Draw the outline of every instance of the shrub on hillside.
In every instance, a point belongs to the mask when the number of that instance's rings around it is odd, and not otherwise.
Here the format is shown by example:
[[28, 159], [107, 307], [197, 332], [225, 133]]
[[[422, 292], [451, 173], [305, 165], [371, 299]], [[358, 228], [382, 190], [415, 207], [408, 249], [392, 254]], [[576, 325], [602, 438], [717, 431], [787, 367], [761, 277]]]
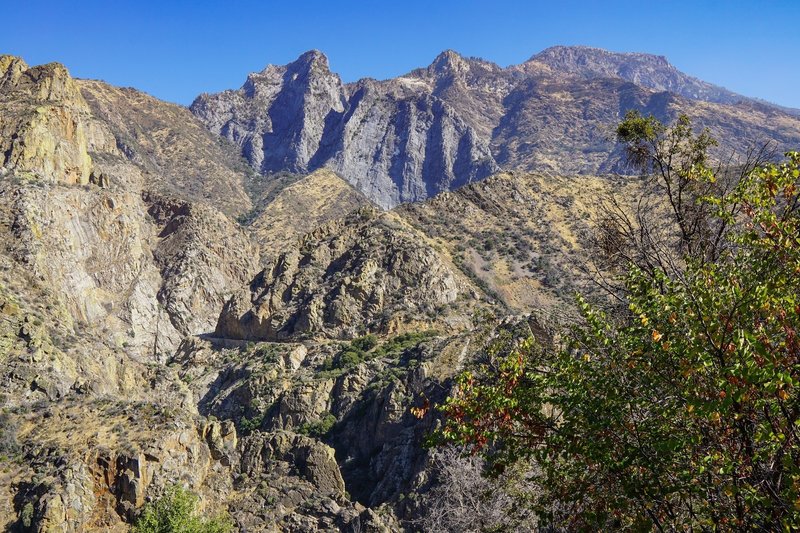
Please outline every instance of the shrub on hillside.
[[134, 525], [133, 529], [134, 533], [228, 533], [233, 531], [234, 527], [233, 523], [229, 516], [224, 515], [208, 518], [199, 516], [196, 509], [198, 500], [197, 496], [177, 484], [166, 490], [163, 496], [152, 502], [145, 505]]

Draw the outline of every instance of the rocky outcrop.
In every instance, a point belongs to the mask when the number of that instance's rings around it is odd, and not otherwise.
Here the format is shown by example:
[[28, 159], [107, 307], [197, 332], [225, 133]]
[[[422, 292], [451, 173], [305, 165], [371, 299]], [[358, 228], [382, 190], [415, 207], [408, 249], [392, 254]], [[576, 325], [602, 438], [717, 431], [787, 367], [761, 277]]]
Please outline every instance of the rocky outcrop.
[[91, 522], [91, 518], [97, 506], [92, 476], [85, 464], [81, 463], [62, 464], [56, 479], [46, 490], [45, 494], [40, 497], [33, 508], [30, 524], [32, 530], [43, 533], [51, 533], [80, 531]]
[[43, 180], [59, 182], [84, 184], [88, 183], [92, 169], [92, 160], [89, 154], [89, 110], [76, 84], [62, 65], [55, 63], [29, 68], [22, 59], [6, 55], [0, 55], [0, 134], [0, 166], [21, 173], [30, 173]]
[[[212, 332], [221, 306], [232, 291], [256, 273], [259, 255], [247, 236], [213, 206], [235, 215], [250, 209], [243, 178], [249, 172], [244, 162], [223, 142], [206, 130], [185, 108], [161, 102], [136, 91], [113, 88], [101, 82], [72, 80], [64, 66], [53, 64], [30, 68], [21, 59], [3, 55], [0, 59], [0, 204], [4, 252], [47, 285], [70, 316], [70, 332], [77, 327], [94, 329], [99, 339], [142, 356], [159, 358], [171, 354], [183, 336]], [[88, 187], [68, 187], [77, 183]]]
[[110, 343], [138, 348], [149, 353], [167, 351], [179, 341], [179, 334], [171, 326], [167, 315], [159, 306], [156, 298], [161, 282], [159, 270], [153, 262], [148, 243], [157, 242], [156, 227], [148, 221], [146, 208], [139, 194], [98, 189], [91, 191], [72, 188], [43, 188], [26, 186], [18, 188], [6, 187], [0, 197], [4, 209], [14, 215], [7, 230], [5, 243], [14, 258], [23, 264], [52, 288], [77, 324], [95, 326], [108, 332]]
[[[180, 363], [180, 371], [204, 399], [203, 405], [216, 416], [238, 419], [253, 432], [242, 440], [241, 464], [248, 486], [258, 486], [257, 492], [273, 503], [261, 511], [269, 516], [284, 515], [294, 505], [289, 486], [302, 493], [304, 484], [283, 477], [284, 488], [278, 488], [274, 480], [283, 475], [288, 465], [293, 465], [294, 475], [315, 486], [318, 493], [329, 494], [340, 476], [351, 500], [374, 510], [390, 507], [400, 516], [411, 520], [413, 511], [425, 503], [404, 499], [423, 485], [427, 486], [428, 453], [422, 443], [436, 422], [435, 409], [418, 420], [410, 408], [441, 401], [449, 389], [451, 378], [471, 356], [469, 348], [473, 341], [468, 333], [448, 337], [412, 334], [382, 337], [360, 364], [331, 369], [330, 360], [336, 361], [336, 352], [347, 348], [326, 342], [306, 341], [307, 355], [302, 365], [293, 371], [276, 369], [279, 359], [265, 354], [277, 354], [275, 343], [258, 343], [227, 355], [219, 375], [201, 362], [214, 356], [203, 343], [187, 346]], [[319, 501], [315, 506], [317, 516], [331, 504]], [[339, 498], [334, 509], [347, 508]]]
[[[112, 88], [100, 82], [74, 81], [62, 65], [53, 64], [30, 68], [19, 58], [4, 55], [0, 60], [0, 180], [0, 233], [13, 278], [21, 277], [22, 269], [44, 284], [64, 311], [66, 335], [75, 335], [78, 330], [93, 330], [96, 339], [143, 357], [158, 358], [171, 354], [183, 336], [212, 332], [221, 306], [232, 290], [257, 273], [258, 253], [247, 235], [222, 213], [196, 200], [215, 195], [210, 203], [235, 214], [249, 209], [249, 199], [242, 188], [246, 165], [185, 109], [166, 104], [136, 92]], [[61, 391], [71, 378], [57, 379]]]
[[[405, 491], [410, 491], [424, 474], [427, 458], [424, 446], [425, 437], [431, 431], [435, 416], [429, 416], [422, 422], [412, 415], [410, 409], [421, 404], [426, 400], [433, 402], [443, 401], [447, 385], [432, 379], [436, 367], [445, 364], [446, 357], [440, 357], [419, 346], [403, 354], [407, 360], [428, 361], [415, 368], [402, 368], [398, 375], [386, 379], [390, 365], [382, 366], [360, 367], [338, 382], [334, 392], [336, 399], [332, 410], [341, 419], [327, 439], [343, 460], [342, 473], [354, 498], [371, 507], [376, 507], [387, 501], [395, 501]], [[448, 353], [446, 342], [432, 342], [430, 348], [443, 350], [443, 355]], [[437, 369], [449, 374], [456, 371], [458, 367]]]
[[259, 273], [247, 289], [242, 290], [225, 303], [216, 328], [216, 336], [236, 339], [267, 340], [285, 339], [314, 334], [332, 337], [345, 337], [387, 328], [392, 321], [434, 320], [439, 316], [436, 310], [455, 303], [460, 294], [465, 294], [468, 288], [433, 249], [419, 242], [419, 237], [396, 217], [366, 208], [346, 218], [329, 223], [307, 235], [296, 249], [282, 255], [266, 269]]
[[320, 493], [337, 497], [343, 497], [345, 486], [334, 453], [333, 449], [320, 442], [305, 436], [293, 434], [289, 432], [277, 432], [270, 434], [259, 434], [246, 438], [242, 447], [242, 470], [252, 476], [269, 469], [269, 461], [278, 461], [291, 462], [298, 469], [300, 474], [315, 486]]
[[156, 298], [168, 315], [175, 330], [182, 336], [210, 333], [214, 330], [219, 310], [232, 292], [252, 277], [259, 267], [259, 252], [245, 232], [223, 214], [207, 206], [187, 203], [153, 195], [146, 195], [148, 211], [158, 227], [158, 243], [153, 250], [154, 260], [159, 267], [162, 281]]
[[204, 437], [214, 459], [219, 460], [224, 464], [231, 465], [231, 459], [237, 452], [238, 446], [238, 442], [235, 424], [231, 421], [226, 421], [221, 423], [216, 420], [206, 424], [202, 431], [202, 436]]
[[[206, 507], [218, 506], [233, 487], [225, 466], [236, 460], [236, 432], [232, 424], [215, 422], [203, 423], [181, 413], [169, 412], [152, 403], [90, 402], [80, 404], [67, 400], [56, 406], [41, 410], [24, 421], [19, 430], [18, 439], [26, 446], [26, 463], [41, 474], [33, 484], [21, 484], [17, 498], [21, 508], [28, 506], [28, 530], [44, 532], [73, 532], [91, 530], [120, 531], [147, 501], [176, 482], [204, 495]], [[214, 491], [204, 492], [204, 486], [214, 486]], [[44, 417], [37, 422], [33, 416]]]
[[380, 532], [401, 531], [399, 524], [389, 511], [380, 514], [348, 499], [345, 492], [345, 485], [331, 447], [311, 438], [286, 432], [278, 432], [270, 434], [257, 433], [245, 438], [242, 447], [242, 481], [238, 486], [242, 498], [234, 507], [233, 513], [241, 527], [249, 531], [337, 531], [350, 532], [367, 531]]

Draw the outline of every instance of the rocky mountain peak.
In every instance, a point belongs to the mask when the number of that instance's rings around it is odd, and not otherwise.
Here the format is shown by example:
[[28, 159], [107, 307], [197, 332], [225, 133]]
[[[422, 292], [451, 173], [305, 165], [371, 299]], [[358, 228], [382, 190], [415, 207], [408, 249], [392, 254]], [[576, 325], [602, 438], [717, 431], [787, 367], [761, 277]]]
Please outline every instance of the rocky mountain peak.
[[15, 85], [23, 73], [28, 70], [28, 66], [22, 58], [10, 55], [0, 55], [0, 88], [3, 88], [6, 84]]
[[292, 81], [306, 87], [316, 86], [323, 86], [327, 91], [331, 91], [335, 93], [341, 93], [343, 85], [340, 77], [336, 74], [331, 72], [327, 56], [318, 50], [311, 50], [301, 55], [294, 61], [288, 64], [284, 68], [284, 82]]
[[420, 78], [432, 78], [440, 81], [449, 79], [471, 77], [476, 79], [502, 75], [504, 69], [495, 63], [474, 57], [466, 57], [453, 50], [448, 49], [438, 55], [428, 67], [414, 70], [409, 75]]
[[336, 85], [341, 85], [341, 81], [338, 76], [330, 71], [328, 60], [325, 54], [317, 50], [311, 50], [301, 55], [294, 61], [283, 66], [269, 65], [259, 72], [250, 73], [240, 91], [248, 98], [256, 98], [258, 94], [271, 95], [270, 87], [278, 86], [288, 83], [300, 86], [307, 87], [315, 80], [330, 80]]
[[0, 160], [0, 167], [30, 174], [44, 180], [85, 184], [89, 182], [92, 166], [88, 142], [89, 131], [88, 122], [89, 109], [76, 83], [63, 65], [56, 63], [30, 67], [20, 58], [6, 55], [0, 57]]
[[319, 51], [313, 50], [302, 54], [297, 60], [284, 66], [269, 66], [259, 73], [250, 74], [241, 89], [212, 95], [204, 94], [197, 98], [191, 107], [192, 112], [202, 120], [212, 132], [222, 135], [242, 147], [243, 153], [255, 168], [263, 172], [270, 172], [286, 170], [297, 172], [313, 170], [311, 162], [322, 148], [320, 144], [326, 122], [345, 109], [346, 93], [340, 77], [329, 70], [327, 57]]
[[571, 70], [577, 70], [581, 67], [588, 68], [597, 68], [601, 65], [616, 65], [628, 62], [636, 62], [660, 68], [676, 69], [671, 65], [665, 56], [642, 53], [632, 53], [614, 52], [603, 49], [580, 45], [572, 46], [559, 45], [548, 48], [532, 56], [528, 61], [544, 62], [555, 68]]
[[27, 65], [23, 59], [17, 56], [9, 54], [0, 54], [0, 73], [4, 73], [8, 70], [10, 66], [16, 63], [20, 63], [26, 67]]
[[[326, 56], [312, 49], [290, 64], [253, 74], [241, 90], [200, 96], [191, 109], [210, 130], [236, 143], [255, 170], [265, 174], [286, 170], [305, 173], [324, 167], [335, 171], [379, 206], [389, 208], [408, 201], [417, 201], [490, 175], [502, 167], [574, 173], [625, 171], [623, 157], [606, 133], [630, 109], [640, 109], [666, 120], [680, 107], [702, 126], [719, 125], [718, 135], [732, 141], [743, 137], [729, 133], [738, 129], [737, 109], [710, 111], [692, 101], [732, 104], [754, 101], [684, 74], [661, 56], [637, 53], [620, 53], [582, 46], [558, 46], [546, 49], [520, 65], [503, 68], [494, 63], [445, 50], [429, 65], [389, 81], [362, 80], [345, 86], [329, 68]], [[763, 136], [777, 140], [785, 148], [795, 132], [777, 137], [767, 132]], [[752, 108], [759, 113], [787, 111], [760, 104]], [[763, 129], [764, 119], [751, 114], [754, 127]], [[587, 154], [581, 158], [572, 157], [574, 153]]]
[[287, 66], [290, 70], [294, 67], [304, 67], [309, 70], [313, 68], [318, 68], [330, 72], [329, 65], [327, 56], [322, 52], [316, 49], [312, 49], [302, 54], [293, 62]]
[[544, 65], [557, 75], [576, 76], [584, 79], [619, 78], [649, 89], [669, 92], [693, 99], [717, 103], [735, 103], [747, 99], [722, 87], [713, 85], [681, 72], [663, 56], [643, 53], [628, 53], [614, 52], [586, 46], [554, 46], [534, 55], [522, 65], [524, 69], [532, 72]]
[[429, 68], [432, 71], [438, 74], [444, 74], [451, 75], [455, 73], [462, 72], [469, 70], [469, 62], [462, 56], [453, 50], [448, 49], [437, 56], [431, 64]]
[[52, 63], [31, 67], [21, 58], [9, 55], [1, 55], [0, 60], [0, 88], [5, 95], [17, 97], [24, 96], [43, 102], [51, 101], [71, 106], [84, 107], [86, 106], [78, 88], [66, 67], [59, 63]]
[[[486, 142], [479, 139], [464, 120], [457, 117], [452, 108], [430, 94], [387, 95], [379, 82], [355, 84], [346, 89], [338, 75], [330, 71], [327, 58], [319, 51], [311, 50], [292, 63], [281, 67], [270, 66], [260, 73], [251, 74], [241, 90], [197, 97], [190, 110], [213, 132], [220, 134], [240, 146], [243, 154], [254, 168], [263, 173], [287, 171], [306, 173], [324, 167], [334, 170], [381, 207], [392, 207], [402, 202], [419, 200], [455, 186], [486, 177], [497, 170]], [[452, 72], [469, 70], [468, 62], [452, 51], [441, 55], [440, 68]]]

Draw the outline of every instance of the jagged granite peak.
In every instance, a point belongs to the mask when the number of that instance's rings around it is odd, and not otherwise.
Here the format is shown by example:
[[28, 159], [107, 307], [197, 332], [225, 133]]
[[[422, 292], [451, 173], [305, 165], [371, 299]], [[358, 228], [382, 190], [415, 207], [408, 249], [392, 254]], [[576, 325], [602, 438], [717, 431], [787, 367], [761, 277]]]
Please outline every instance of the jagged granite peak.
[[424, 199], [441, 191], [488, 176], [500, 169], [493, 160], [488, 146], [446, 103], [425, 91], [420, 94], [394, 94], [387, 96], [382, 84], [369, 79], [345, 88], [338, 75], [330, 73], [326, 56], [317, 51], [310, 51], [284, 67], [269, 66], [262, 72], [250, 75], [241, 89], [212, 95], [204, 94], [196, 99], [190, 108], [210, 129], [237, 144], [253, 167], [263, 173], [281, 171], [308, 172], [325, 167], [332, 169], [364, 193], [379, 206], [388, 208], [403, 202]]
[[420, 76], [429, 75], [433, 75], [441, 77], [446, 76], [462, 76], [472, 71], [482, 74], [491, 72], [498, 73], [503, 71], [504, 69], [495, 63], [476, 57], [466, 57], [451, 49], [448, 49], [438, 55], [428, 67], [412, 71], [412, 75]]
[[469, 63], [465, 59], [465, 58], [453, 50], [448, 49], [437, 56], [430, 66], [430, 69], [437, 73], [450, 74], [454, 74], [459, 72], [463, 72], [469, 69]]
[[284, 66], [269, 65], [259, 72], [250, 73], [242, 87], [244, 94], [251, 98], [256, 97], [260, 90], [270, 87], [277, 76], [289, 78], [293, 81], [308, 82], [311, 77], [317, 75], [331, 75], [327, 57], [321, 52], [317, 50], [312, 50], [303, 54], [296, 60]]
[[242, 87], [236, 91], [227, 91], [215, 95], [201, 94], [190, 108], [212, 131], [225, 137], [241, 147], [243, 154], [257, 171], [266, 172], [284, 171], [305, 172], [311, 170], [309, 163], [318, 153], [326, 125], [345, 110], [346, 92], [339, 76], [330, 72], [327, 59], [320, 51], [310, 51], [286, 66], [269, 66], [259, 73], [250, 74]]
[[494, 129], [503, 117], [504, 111], [503, 99], [509, 94], [520, 74], [483, 59], [472, 57], [466, 58], [451, 50], [447, 50], [438, 56], [428, 67], [414, 70], [406, 76], [397, 79], [405, 84], [420, 87], [427, 87], [430, 93], [446, 102], [467, 125], [477, 134], [479, 139], [489, 144]]

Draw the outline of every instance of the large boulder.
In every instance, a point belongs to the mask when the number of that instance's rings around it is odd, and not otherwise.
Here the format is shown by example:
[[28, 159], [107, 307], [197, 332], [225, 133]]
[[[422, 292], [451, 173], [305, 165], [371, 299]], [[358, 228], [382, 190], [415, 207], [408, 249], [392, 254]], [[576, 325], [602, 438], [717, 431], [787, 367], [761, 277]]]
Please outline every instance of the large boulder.
[[280, 431], [270, 434], [257, 433], [243, 440], [241, 466], [243, 472], [253, 476], [269, 470], [273, 461], [289, 462], [297, 468], [301, 475], [310, 482], [322, 493], [342, 497], [345, 489], [344, 481], [335, 458], [334, 449], [314, 439], [287, 431]]

